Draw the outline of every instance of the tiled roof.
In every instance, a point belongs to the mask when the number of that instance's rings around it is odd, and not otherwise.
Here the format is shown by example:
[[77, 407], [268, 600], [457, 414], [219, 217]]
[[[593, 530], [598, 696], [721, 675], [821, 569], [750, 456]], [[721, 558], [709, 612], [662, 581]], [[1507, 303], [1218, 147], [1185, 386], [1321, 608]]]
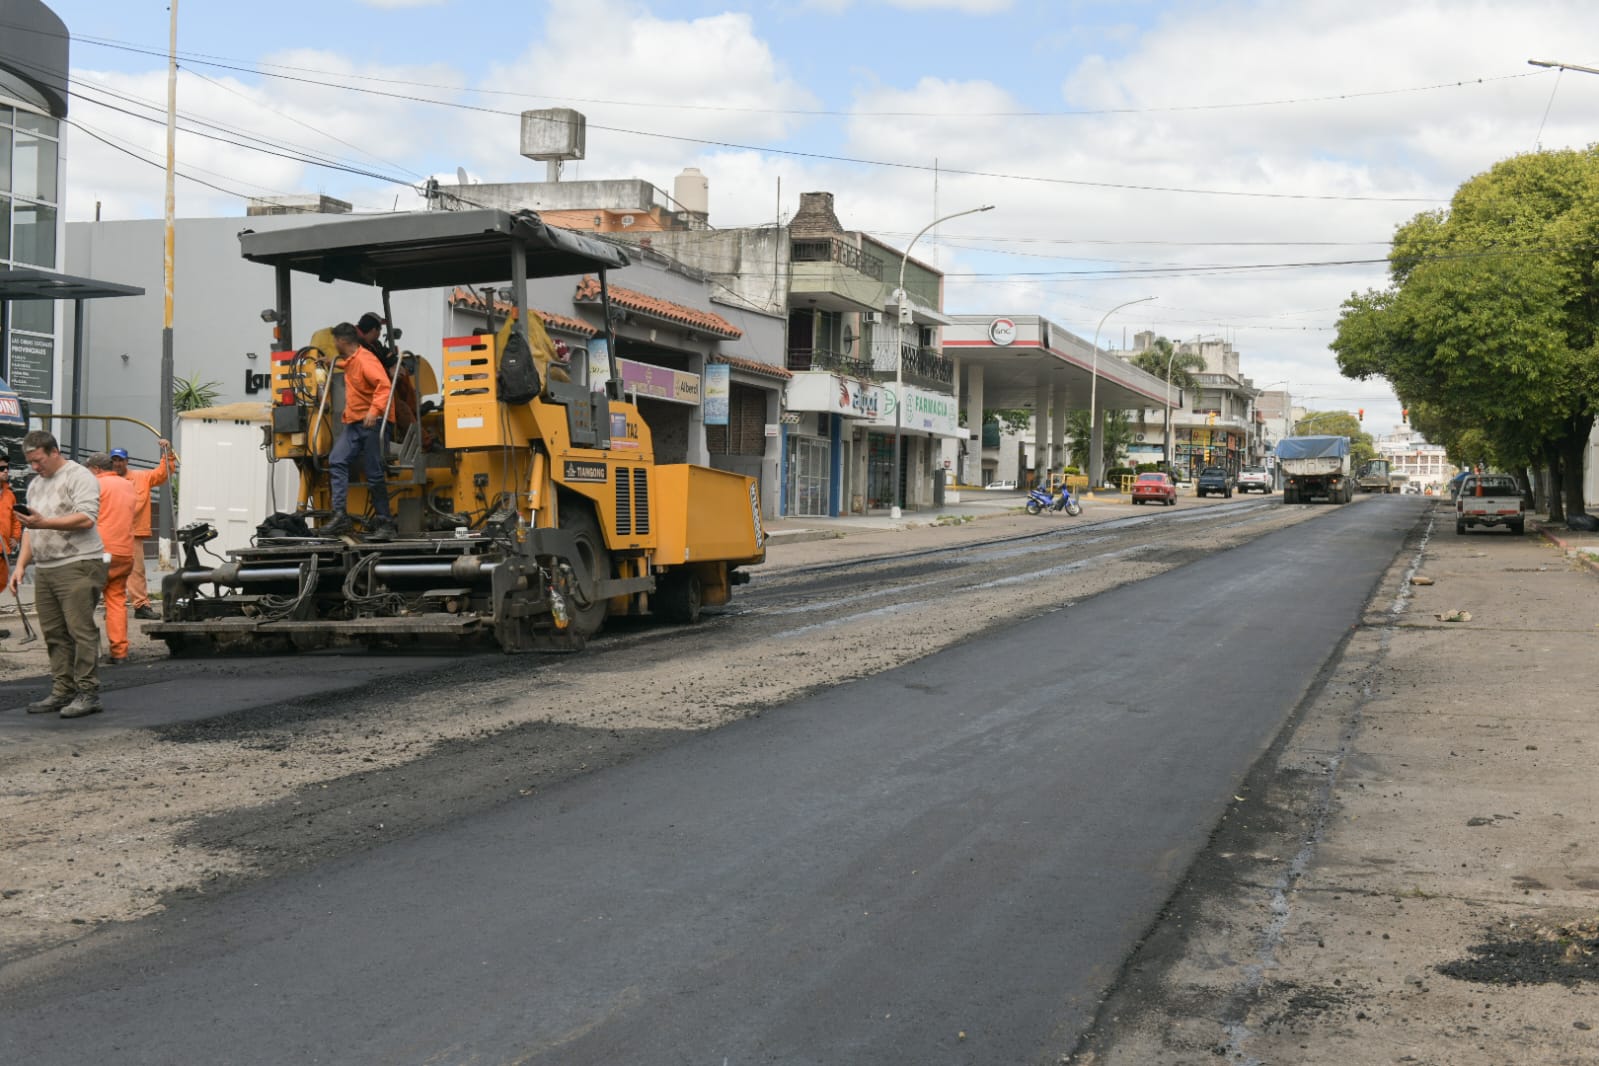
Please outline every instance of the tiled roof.
[[[596, 336], [600, 332], [598, 328], [581, 319], [552, 313], [536, 308], [530, 308], [532, 312], [540, 316], [547, 328], [590, 338]], [[455, 288], [450, 299], [452, 306], [465, 306], [480, 310], [485, 306], [482, 296], [465, 288]], [[515, 306], [508, 302], [495, 299], [495, 309], [498, 314], [510, 314]]]
[[732, 367], [755, 374], [786, 380], [792, 379], [793, 374], [785, 368], [749, 359], [721, 354], [715, 354], [710, 357], [710, 361], [714, 363], [725, 363]]
[[[743, 331], [716, 314], [615, 286], [609, 286], [609, 297], [612, 304], [630, 310], [690, 327], [718, 337], [734, 339], [743, 336]], [[578, 285], [573, 302], [594, 303], [600, 300], [600, 284], [595, 276], [585, 276]]]

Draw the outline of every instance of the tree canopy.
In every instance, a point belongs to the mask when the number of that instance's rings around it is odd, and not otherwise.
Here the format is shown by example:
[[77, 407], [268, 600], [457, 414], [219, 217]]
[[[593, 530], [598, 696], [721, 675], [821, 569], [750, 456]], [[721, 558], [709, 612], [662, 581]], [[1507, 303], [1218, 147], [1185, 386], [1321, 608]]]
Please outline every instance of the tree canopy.
[[[1386, 288], [1353, 295], [1344, 303], [1333, 348], [1343, 374], [1358, 379], [1385, 377], [1410, 411], [1414, 426], [1460, 461], [1488, 461], [1505, 468], [1545, 466], [1564, 488], [1567, 508], [1582, 510], [1581, 459], [1592, 426], [1599, 381], [1599, 146], [1585, 149], [1519, 155], [1503, 161], [1459, 187], [1447, 211], [1424, 212], [1397, 229], [1389, 256], [1390, 283]], [[1551, 502], [1551, 517], [1558, 517], [1558, 499]]]
[[1295, 422], [1294, 434], [1300, 436], [1344, 436], [1350, 439], [1351, 462], [1355, 467], [1377, 456], [1372, 437], [1361, 429], [1361, 421], [1347, 410], [1311, 412]]

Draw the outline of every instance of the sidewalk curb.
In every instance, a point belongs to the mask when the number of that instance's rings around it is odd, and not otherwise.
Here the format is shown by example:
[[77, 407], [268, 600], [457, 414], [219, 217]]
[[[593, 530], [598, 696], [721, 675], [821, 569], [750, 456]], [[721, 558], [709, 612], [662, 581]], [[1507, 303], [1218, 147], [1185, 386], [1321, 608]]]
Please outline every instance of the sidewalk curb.
[[1542, 538], [1562, 549], [1568, 556], [1595, 573], [1599, 573], [1599, 545], [1592, 549], [1575, 545], [1563, 536], [1557, 529], [1544, 522], [1535, 522], [1535, 527]]

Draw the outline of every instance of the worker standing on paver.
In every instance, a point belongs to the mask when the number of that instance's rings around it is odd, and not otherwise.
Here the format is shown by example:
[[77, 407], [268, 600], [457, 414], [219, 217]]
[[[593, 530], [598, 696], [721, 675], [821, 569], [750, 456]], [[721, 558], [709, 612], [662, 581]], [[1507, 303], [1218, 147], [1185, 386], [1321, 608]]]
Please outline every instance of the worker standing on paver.
[[145, 542], [152, 534], [151, 507], [151, 491], [156, 486], [166, 484], [178, 465], [178, 459], [167, 439], [158, 439], [161, 459], [155, 468], [148, 470], [129, 470], [129, 453], [124, 448], [113, 448], [110, 453], [114, 473], [130, 482], [135, 490], [135, 508], [133, 522], [133, 566], [127, 581], [128, 598], [137, 619], [159, 619], [150, 602], [145, 571]]
[[86, 459], [85, 466], [98, 478], [100, 493], [100, 508], [96, 523], [108, 560], [107, 580], [103, 595], [106, 634], [110, 645], [109, 665], [121, 665], [127, 662], [129, 652], [127, 595], [130, 573], [135, 569], [134, 538], [135, 489], [131, 482], [113, 472], [111, 456], [105, 453], [95, 453]]

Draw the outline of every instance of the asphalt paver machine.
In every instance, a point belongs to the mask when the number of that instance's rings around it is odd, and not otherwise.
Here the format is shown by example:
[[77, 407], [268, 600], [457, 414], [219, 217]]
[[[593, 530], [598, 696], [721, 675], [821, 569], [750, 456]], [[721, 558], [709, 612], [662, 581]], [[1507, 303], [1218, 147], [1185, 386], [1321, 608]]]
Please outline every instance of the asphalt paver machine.
[[[177, 653], [310, 649], [348, 643], [380, 646], [446, 640], [491, 640], [507, 651], [576, 651], [613, 615], [652, 614], [678, 623], [698, 621], [702, 607], [723, 605], [765, 553], [758, 484], [749, 477], [698, 465], [656, 463], [650, 428], [622, 394], [611, 336], [607, 273], [629, 263], [624, 251], [609, 243], [547, 225], [532, 213], [469, 209], [344, 220], [240, 235], [243, 258], [275, 269], [278, 350], [272, 356], [268, 460], [295, 464], [300, 479], [296, 507], [264, 524], [251, 547], [204, 559], [212, 529], [199, 522], [178, 532], [183, 565], [163, 580], [162, 620], [145, 628]], [[444, 338], [436, 406], [424, 405], [419, 423], [389, 451], [387, 484], [400, 534], [392, 540], [318, 532], [332, 515], [328, 457], [342, 421], [342, 363], [325, 329], [294, 347], [292, 289], [296, 274], [379, 287], [387, 319], [392, 291], [509, 284], [511, 308], [500, 325], [467, 337]], [[604, 352], [564, 362], [526, 301], [529, 277], [598, 275], [606, 326]], [[353, 514], [368, 506], [365, 487], [352, 482], [347, 507]], [[525, 370], [513, 385], [502, 371], [515, 363]]]

